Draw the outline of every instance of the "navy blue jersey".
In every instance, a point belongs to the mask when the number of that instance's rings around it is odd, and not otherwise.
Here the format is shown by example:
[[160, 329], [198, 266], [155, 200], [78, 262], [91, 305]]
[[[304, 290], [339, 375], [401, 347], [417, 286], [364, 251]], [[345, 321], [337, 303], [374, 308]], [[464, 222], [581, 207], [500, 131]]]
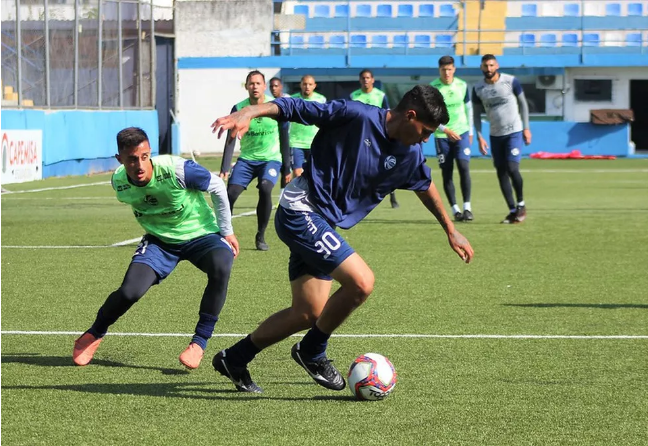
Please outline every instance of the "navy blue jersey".
[[304, 166], [304, 175], [308, 181], [309, 191], [308, 199], [331, 224], [346, 229], [351, 228], [365, 217], [388, 195], [396, 189], [405, 189], [425, 192], [431, 184], [431, 173], [425, 162], [421, 145], [406, 146], [388, 137], [386, 129], [386, 118], [388, 111], [355, 101], [339, 100], [323, 103], [292, 98], [278, 98], [274, 102], [280, 109], [280, 119], [310, 125], [316, 125], [320, 128], [311, 145], [311, 161]]

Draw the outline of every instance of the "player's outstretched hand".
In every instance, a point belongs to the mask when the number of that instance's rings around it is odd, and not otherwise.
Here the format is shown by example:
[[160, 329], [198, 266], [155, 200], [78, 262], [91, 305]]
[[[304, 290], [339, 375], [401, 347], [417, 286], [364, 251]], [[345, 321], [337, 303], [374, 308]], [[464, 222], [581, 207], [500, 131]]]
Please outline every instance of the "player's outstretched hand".
[[467, 239], [460, 233], [456, 230], [448, 234], [449, 243], [451, 247], [459, 256], [465, 263], [470, 263], [474, 255], [474, 251]]
[[235, 258], [238, 256], [239, 252], [239, 244], [237, 239], [235, 235], [231, 234], [232, 235], [225, 236], [224, 239], [229, 243], [232, 248], [233, 253]]
[[244, 111], [238, 111], [227, 116], [219, 118], [211, 125], [212, 129], [212, 133], [216, 133], [218, 130], [218, 139], [226, 131], [231, 131], [230, 136], [233, 138], [241, 139], [244, 134], [249, 130], [250, 120], [249, 116]]

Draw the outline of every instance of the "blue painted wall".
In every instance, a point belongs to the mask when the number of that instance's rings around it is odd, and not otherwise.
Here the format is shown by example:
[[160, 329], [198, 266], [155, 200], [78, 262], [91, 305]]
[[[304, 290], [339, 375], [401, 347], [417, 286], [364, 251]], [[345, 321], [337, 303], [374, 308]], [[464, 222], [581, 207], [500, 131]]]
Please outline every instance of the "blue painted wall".
[[43, 130], [43, 177], [81, 175], [111, 170], [119, 166], [113, 155], [117, 152], [115, 136], [123, 128], [133, 126], [145, 129], [149, 137], [153, 154], [159, 153], [158, 143], [159, 137], [157, 114], [155, 110], [94, 111], [1, 110], [2, 130]]
[[[589, 123], [561, 122], [531, 122], [532, 141], [531, 145], [520, 148], [523, 156], [528, 156], [532, 153], [540, 152], [561, 153], [567, 153], [577, 149], [584, 155], [613, 155], [622, 157], [631, 155], [629, 142], [630, 134], [630, 128], [628, 124], [614, 125], [593, 125]], [[424, 145], [424, 155], [429, 156], [436, 156], [434, 141], [432, 140]], [[472, 156], [482, 156], [479, 152], [476, 138], [475, 137], [471, 148]], [[482, 122], [482, 130], [485, 135], [489, 135], [489, 122]]]

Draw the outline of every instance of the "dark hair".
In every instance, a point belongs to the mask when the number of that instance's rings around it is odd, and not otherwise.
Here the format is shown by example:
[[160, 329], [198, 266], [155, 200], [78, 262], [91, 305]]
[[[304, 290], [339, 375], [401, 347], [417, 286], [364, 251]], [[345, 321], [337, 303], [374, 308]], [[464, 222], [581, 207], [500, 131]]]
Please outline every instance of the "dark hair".
[[[281, 79], [277, 77], [274, 77], [269, 80], [269, 83], [272, 83], [274, 81], [278, 81], [281, 85], [282, 83]], [[246, 83], [247, 85], [247, 80]]]
[[257, 70], [252, 70], [254, 71], [249, 72], [246, 78], [245, 84], [247, 85], [249, 82], [251, 77], [255, 75], [259, 75], [263, 78], [264, 84], [265, 82], [265, 78], [264, 74]]
[[452, 56], [446, 55], [447, 56], [442, 56], [438, 61], [438, 66], [441, 67], [447, 65], [454, 65], [454, 59]]
[[363, 69], [359, 74], [359, 78], [360, 78], [364, 75], [363, 74], [367, 73], [373, 78], [374, 76], [371, 70], [367, 69]]
[[136, 147], [143, 142], [149, 141], [148, 137], [144, 130], [140, 128], [136, 127], [130, 127], [122, 130], [118, 133], [116, 138], [119, 152], [125, 149], [128, 149]]
[[436, 126], [440, 124], [447, 124], [449, 121], [449, 114], [443, 97], [439, 90], [429, 85], [418, 85], [406, 93], [394, 110], [402, 113], [408, 110], [414, 110], [417, 115], [417, 119], [429, 125]]
[[485, 54], [481, 59], [481, 63], [486, 62], [490, 60], [497, 60], [495, 56], [492, 54]]

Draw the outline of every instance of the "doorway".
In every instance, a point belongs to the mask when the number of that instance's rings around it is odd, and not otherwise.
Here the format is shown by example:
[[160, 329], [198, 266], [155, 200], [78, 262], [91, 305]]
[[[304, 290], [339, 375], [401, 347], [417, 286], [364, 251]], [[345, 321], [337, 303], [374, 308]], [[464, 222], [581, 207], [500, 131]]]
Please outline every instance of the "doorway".
[[174, 39], [165, 37], [156, 36], [155, 40], [156, 46], [156, 102], [155, 106], [158, 114], [159, 132], [159, 154], [172, 154], [172, 149], [171, 125], [172, 123], [171, 110], [175, 110], [175, 82], [174, 59]]
[[648, 98], [648, 80], [630, 80], [630, 107], [634, 113], [634, 122], [631, 123], [631, 138], [635, 145], [635, 150], [648, 151], [648, 101], [645, 100]]

